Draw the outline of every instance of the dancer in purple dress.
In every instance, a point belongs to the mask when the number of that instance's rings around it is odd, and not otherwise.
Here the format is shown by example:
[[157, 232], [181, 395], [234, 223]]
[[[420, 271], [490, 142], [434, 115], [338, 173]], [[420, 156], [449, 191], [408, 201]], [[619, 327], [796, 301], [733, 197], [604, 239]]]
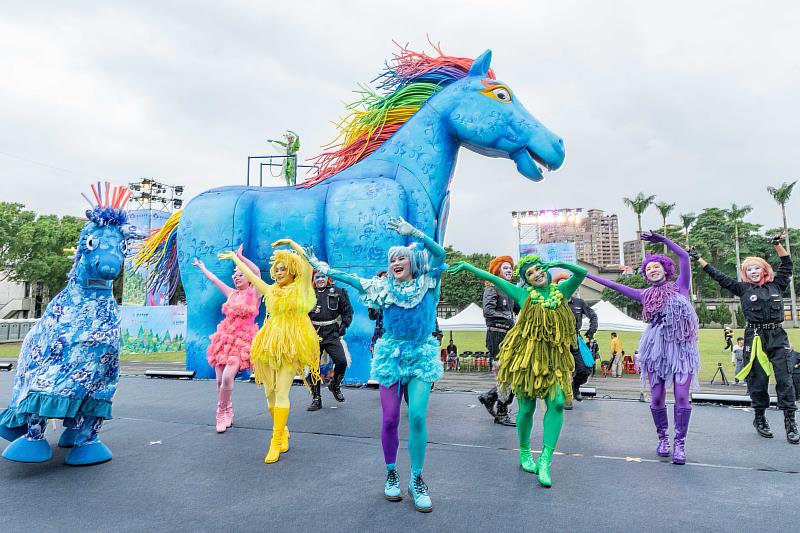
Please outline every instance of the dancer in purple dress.
[[651, 393], [651, 410], [659, 441], [656, 453], [663, 458], [669, 456], [668, 418], [665, 401], [667, 387], [672, 384], [675, 398], [674, 414], [675, 436], [672, 456], [673, 464], [685, 464], [685, 441], [691, 413], [690, 388], [698, 388], [697, 376], [700, 366], [698, 347], [698, 320], [690, 300], [690, 283], [691, 275], [689, 255], [684, 249], [664, 236], [651, 232], [644, 232], [640, 239], [654, 243], [664, 243], [679, 259], [679, 275], [675, 281], [675, 264], [671, 258], [657, 254], [647, 254], [642, 263], [641, 273], [651, 286], [645, 289], [632, 288], [589, 274], [587, 277], [643, 304], [642, 317], [648, 324], [640, 340], [639, 350], [642, 379], [649, 382]]

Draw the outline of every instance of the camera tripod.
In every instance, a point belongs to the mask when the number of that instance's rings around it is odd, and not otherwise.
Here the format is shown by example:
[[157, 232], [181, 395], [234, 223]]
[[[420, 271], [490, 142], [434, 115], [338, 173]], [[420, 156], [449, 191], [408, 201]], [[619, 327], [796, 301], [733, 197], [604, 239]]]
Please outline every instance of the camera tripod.
[[710, 382], [712, 385], [719, 374], [723, 385], [729, 386], [730, 384], [725, 374], [722, 362], [721, 364], [719, 361], [717, 364], [717, 368]]

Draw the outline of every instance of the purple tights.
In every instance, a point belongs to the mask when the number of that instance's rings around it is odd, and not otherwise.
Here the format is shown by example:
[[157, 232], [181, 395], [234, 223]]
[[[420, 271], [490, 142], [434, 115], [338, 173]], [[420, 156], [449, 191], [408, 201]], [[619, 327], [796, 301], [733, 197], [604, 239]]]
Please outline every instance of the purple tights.
[[[687, 409], [691, 408], [690, 403], [690, 388], [693, 376], [685, 374], [678, 374], [673, 377], [675, 404], [678, 408], [683, 408]], [[666, 389], [664, 381], [653, 373], [648, 373], [648, 379], [651, 389], [651, 407], [655, 409], [660, 409], [665, 407], [666, 403]]]
[[399, 427], [400, 407], [402, 398], [398, 390], [399, 384], [396, 384], [391, 387], [380, 386], [379, 390], [382, 409], [382, 421], [381, 440], [386, 464], [395, 464], [399, 442], [398, 425]]

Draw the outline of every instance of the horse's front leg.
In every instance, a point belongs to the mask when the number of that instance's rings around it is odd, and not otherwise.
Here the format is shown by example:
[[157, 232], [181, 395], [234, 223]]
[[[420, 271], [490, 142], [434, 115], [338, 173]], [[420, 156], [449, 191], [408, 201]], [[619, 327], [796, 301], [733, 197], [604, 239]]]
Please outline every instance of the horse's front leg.
[[4, 451], [2, 455], [5, 459], [17, 462], [35, 463], [46, 462], [52, 457], [52, 451], [50, 446], [45, 437], [45, 433], [48, 419], [32, 413], [28, 418], [28, 428], [26, 434], [21, 436], [12, 442]]
[[65, 460], [65, 464], [73, 466], [84, 466], [98, 464], [106, 462], [112, 459], [112, 454], [110, 450], [100, 439], [98, 433], [105, 419], [92, 416], [85, 416], [78, 427], [74, 446], [70, 451]]
[[74, 447], [77, 437], [79, 428], [83, 418], [65, 418], [63, 421], [63, 425], [65, 429], [61, 435], [58, 444], [59, 447], [64, 448], [70, 448]]

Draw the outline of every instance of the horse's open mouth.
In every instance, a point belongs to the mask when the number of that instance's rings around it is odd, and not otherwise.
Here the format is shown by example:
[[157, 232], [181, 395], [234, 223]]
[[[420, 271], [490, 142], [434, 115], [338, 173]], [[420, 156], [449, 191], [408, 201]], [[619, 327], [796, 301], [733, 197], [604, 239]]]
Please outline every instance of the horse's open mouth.
[[512, 158], [516, 165], [519, 172], [526, 177], [534, 181], [540, 181], [543, 177], [544, 170], [550, 170], [550, 166], [545, 163], [536, 153], [526, 146], [514, 153]]

